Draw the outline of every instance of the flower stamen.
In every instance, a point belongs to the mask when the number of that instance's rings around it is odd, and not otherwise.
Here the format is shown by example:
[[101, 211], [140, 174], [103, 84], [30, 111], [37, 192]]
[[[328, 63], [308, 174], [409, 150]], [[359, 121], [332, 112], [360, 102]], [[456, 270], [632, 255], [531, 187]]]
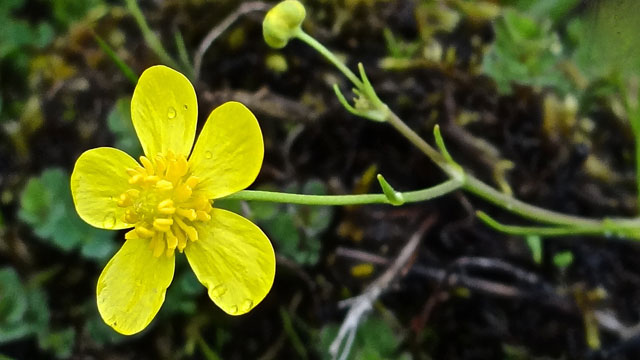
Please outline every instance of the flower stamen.
[[185, 156], [168, 151], [166, 155], [159, 154], [152, 158], [153, 162], [145, 156], [140, 157], [141, 166], [126, 169], [131, 187], [120, 195], [117, 200], [118, 206], [125, 208], [123, 219], [126, 223], [134, 224], [134, 228], [125, 235], [125, 239], [148, 239], [150, 248], [154, 256], [158, 257], [164, 254], [171, 257], [176, 249], [181, 252], [188, 246], [188, 241], [198, 241], [198, 234], [194, 222], [205, 222], [210, 220], [212, 208], [211, 203], [205, 196], [198, 192], [199, 177], [189, 175], [188, 161]]

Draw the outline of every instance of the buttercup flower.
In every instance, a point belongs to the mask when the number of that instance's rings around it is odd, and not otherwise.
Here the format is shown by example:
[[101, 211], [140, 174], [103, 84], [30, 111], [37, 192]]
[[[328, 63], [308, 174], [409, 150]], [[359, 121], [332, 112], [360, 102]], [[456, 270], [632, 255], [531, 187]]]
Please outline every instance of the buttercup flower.
[[131, 105], [132, 121], [145, 153], [138, 162], [118, 149], [105, 147], [88, 150], [77, 159], [71, 178], [71, 190], [76, 209], [82, 219], [95, 227], [114, 230], [131, 228], [122, 247], [108, 263], [100, 275], [97, 286], [97, 303], [99, 312], [106, 323], [122, 334], [134, 334], [144, 329], [160, 309], [174, 274], [176, 250], [185, 255], [198, 280], [205, 286], [212, 301], [228, 314], [241, 315], [251, 310], [266, 296], [273, 283], [275, 272], [275, 255], [269, 239], [255, 224], [234, 213], [212, 207], [211, 199], [217, 199], [244, 189], [254, 181], [261, 167], [264, 151], [262, 135], [256, 118], [243, 104], [228, 101], [211, 112], [194, 147], [197, 117], [197, 100], [193, 87], [183, 75], [165, 66], [154, 66], [143, 72], [134, 91]]

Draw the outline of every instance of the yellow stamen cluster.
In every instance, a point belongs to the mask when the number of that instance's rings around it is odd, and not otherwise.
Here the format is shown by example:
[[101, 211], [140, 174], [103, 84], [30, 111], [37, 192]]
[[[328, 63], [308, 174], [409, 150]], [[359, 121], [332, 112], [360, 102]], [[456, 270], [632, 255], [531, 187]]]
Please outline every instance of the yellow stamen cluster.
[[164, 253], [168, 256], [172, 255], [177, 248], [181, 253], [185, 248], [189, 240], [198, 241], [198, 233], [193, 223], [197, 221], [207, 221], [211, 219], [210, 213], [212, 209], [210, 201], [202, 195], [198, 195], [196, 188], [201, 179], [189, 175], [188, 163], [186, 157], [169, 152], [167, 155], [157, 154], [153, 162], [145, 156], [140, 157], [141, 166], [127, 169], [131, 188], [120, 195], [118, 199], [118, 206], [125, 208], [123, 220], [136, 226], [125, 235], [126, 239], [142, 238], [149, 239], [149, 245], [155, 257], [159, 257]]

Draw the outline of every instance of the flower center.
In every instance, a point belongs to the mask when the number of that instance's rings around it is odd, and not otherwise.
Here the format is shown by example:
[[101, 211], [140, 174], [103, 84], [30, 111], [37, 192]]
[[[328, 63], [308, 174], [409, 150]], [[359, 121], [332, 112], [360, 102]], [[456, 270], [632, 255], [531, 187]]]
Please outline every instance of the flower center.
[[198, 232], [192, 224], [198, 221], [206, 222], [211, 219], [210, 215], [212, 208], [209, 200], [195, 191], [201, 179], [189, 175], [187, 159], [183, 156], [169, 152], [165, 155], [159, 154], [155, 156], [155, 165], [145, 156], [140, 157], [141, 166], [134, 168], [128, 168], [130, 188], [118, 197], [118, 206], [126, 208], [123, 220], [128, 223], [135, 224], [134, 228], [125, 235], [126, 239], [140, 238], [149, 239], [149, 245], [155, 257], [159, 257], [164, 253], [168, 256], [172, 255], [177, 248], [181, 253], [190, 241], [198, 241]]

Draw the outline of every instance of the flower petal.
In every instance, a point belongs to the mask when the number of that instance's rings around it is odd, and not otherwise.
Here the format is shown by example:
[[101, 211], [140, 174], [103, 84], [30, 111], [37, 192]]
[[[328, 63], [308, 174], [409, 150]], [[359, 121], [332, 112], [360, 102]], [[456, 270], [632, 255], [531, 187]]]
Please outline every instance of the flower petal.
[[123, 151], [113, 148], [103, 147], [89, 150], [83, 153], [76, 162], [70, 181], [72, 195], [76, 210], [83, 220], [93, 226], [105, 229], [123, 229], [133, 226], [123, 221], [124, 208], [117, 206], [118, 196], [129, 189], [127, 169], [139, 166], [135, 160]]
[[104, 321], [118, 332], [127, 335], [134, 334], [144, 329], [156, 315], [164, 301], [166, 290], [173, 278], [175, 265], [174, 256], [166, 256], [154, 257], [146, 239], [129, 239], [107, 264], [99, 278], [97, 288], [97, 301], [98, 309]]
[[197, 118], [197, 100], [194, 88], [185, 76], [174, 70], [165, 66], [153, 66], [143, 72], [134, 91], [131, 104], [131, 113], [133, 124], [145, 154], [153, 161], [154, 157], [159, 153], [166, 154], [169, 149], [177, 154], [188, 156], [194, 142]]
[[185, 250], [186, 256], [199, 281], [207, 287], [209, 296], [222, 310], [231, 315], [240, 315], [248, 312], [264, 298], [271, 288], [274, 280], [275, 272], [275, 256], [273, 248], [269, 240], [263, 232], [254, 224], [240, 215], [221, 209], [213, 209], [212, 218], [209, 222], [198, 225], [199, 240], [189, 243]]
[[201, 179], [198, 189], [204, 191], [207, 197], [213, 199], [223, 197], [248, 187], [256, 178], [261, 168], [264, 152], [262, 134], [257, 120], [250, 110], [240, 103], [236, 102], [227, 102], [213, 110], [204, 126], [195, 146], [189, 161], [193, 174]]

